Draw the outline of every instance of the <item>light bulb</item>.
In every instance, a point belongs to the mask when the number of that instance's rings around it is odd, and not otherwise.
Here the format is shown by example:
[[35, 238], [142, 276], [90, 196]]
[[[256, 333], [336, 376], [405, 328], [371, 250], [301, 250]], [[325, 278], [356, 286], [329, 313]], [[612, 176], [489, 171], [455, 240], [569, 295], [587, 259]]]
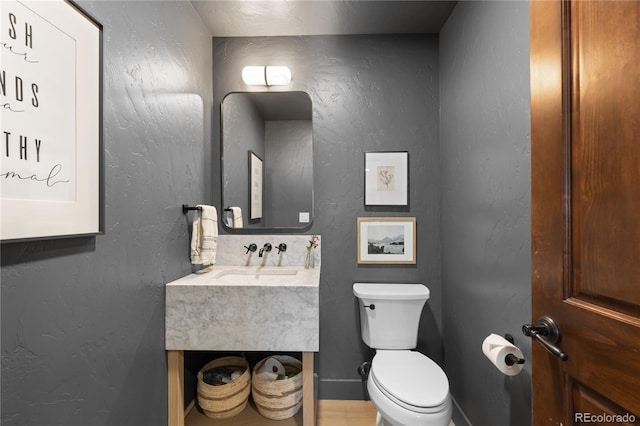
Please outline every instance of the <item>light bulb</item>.
[[246, 85], [260, 85], [267, 86], [265, 71], [265, 66], [245, 66], [242, 71], [242, 79]]
[[291, 72], [289, 68], [285, 66], [266, 66], [266, 81], [268, 86], [275, 85], [286, 85], [290, 83], [291, 79]]
[[285, 66], [245, 66], [242, 71], [242, 79], [245, 84], [249, 85], [276, 86], [289, 84], [291, 80], [291, 72], [289, 68]]

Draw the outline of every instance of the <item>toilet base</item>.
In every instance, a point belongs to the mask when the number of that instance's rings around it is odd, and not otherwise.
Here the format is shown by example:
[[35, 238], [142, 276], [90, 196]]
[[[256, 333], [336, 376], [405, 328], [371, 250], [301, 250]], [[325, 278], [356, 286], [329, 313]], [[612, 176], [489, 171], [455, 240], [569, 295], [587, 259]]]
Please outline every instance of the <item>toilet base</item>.
[[376, 421], [376, 426], [398, 426], [387, 420], [380, 414], [380, 412], [377, 412]]
[[408, 411], [397, 405], [386, 397], [378, 388], [371, 378], [367, 382], [367, 387], [372, 402], [377, 411], [376, 426], [448, 426], [452, 415], [452, 406], [450, 396], [447, 396], [447, 399], [442, 407], [442, 411], [426, 414], [422, 414]]
[[[376, 420], [376, 426], [401, 426], [403, 425], [398, 425], [386, 419], [381, 415], [379, 411], [377, 411]], [[442, 422], [442, 424], [447, 426], [451, 424], [451, 420], [446, 420], [446, 424]]]

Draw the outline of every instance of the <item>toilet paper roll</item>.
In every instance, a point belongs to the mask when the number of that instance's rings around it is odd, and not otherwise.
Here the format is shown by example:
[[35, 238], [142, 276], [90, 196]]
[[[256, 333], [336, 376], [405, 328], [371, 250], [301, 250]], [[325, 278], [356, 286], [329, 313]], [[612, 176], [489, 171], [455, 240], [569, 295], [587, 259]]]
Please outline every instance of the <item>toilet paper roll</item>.
[[519, 374], [523, 368], [523, 364], [515, 364], [510, 366], [506, 363], [505, 359], [508, 354], [514, 354], [519, 360], [524, 358], [521, 350], [501, 336], [492, 333], [484, 339], [482, 346], [483, 353], [496, 367], [501, 372], [506, 375], [513, 376]]
[[279, 375], [286, 375], [285, 369], [281, 362], [274, 358], [270, 356], [258, 370], [257, 373], [260, 377], [262, 379], [266, 381], [273, 381], [277, 379]]

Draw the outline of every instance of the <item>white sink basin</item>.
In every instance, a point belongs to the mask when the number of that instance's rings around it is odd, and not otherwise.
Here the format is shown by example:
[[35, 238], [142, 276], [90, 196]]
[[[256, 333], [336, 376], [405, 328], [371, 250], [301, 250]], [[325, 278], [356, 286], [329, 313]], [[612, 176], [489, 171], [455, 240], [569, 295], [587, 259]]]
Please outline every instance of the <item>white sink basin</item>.
[[257, 284], [282, 284], [301, 280], [298, 276], [299, 270], [278, 268], [262, 269], [247, 268], [245, 269], [238, 269], [215, 271], [210, 272], [215, 274], [212, 278], [228, 283], [240, 283], [244, 284], [249, 281], [253, 281]]
[[204, 285], [213, 286], [217, 285], [226, 286], [296, 286], [313, 287], [319, 285], [319, 277], [320, 273], [319, 269], [305, 269], [300, 266], [269, 266], [265, 267], [259, 266], [220, 266], [216, 265], [184, 278], [175, 284]]
[[223, 270], [216, 273], [216, 278], [242, 276], [242, 277], [249, 276], [261, 277], [262, 276], [291, 276], [296, 275], [301, 271], [297, 270], [280, 268], [276, 269], [255, 269], [249, 268], [247, 269], [243, 269]]

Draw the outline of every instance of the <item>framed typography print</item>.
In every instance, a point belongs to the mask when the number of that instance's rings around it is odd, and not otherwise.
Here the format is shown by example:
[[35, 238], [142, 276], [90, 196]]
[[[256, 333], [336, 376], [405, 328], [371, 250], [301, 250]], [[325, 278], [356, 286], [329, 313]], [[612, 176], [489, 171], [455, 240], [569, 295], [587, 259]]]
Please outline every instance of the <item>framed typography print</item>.
[[249, 202], [250, 212], [250, 220], [256, 220], [262, 218], [263, 214], [263, 160], [256, 154], [252, 151], [249, 151], [249, 183], [250, 187], [249, 190], [250, 198]]
[[416, 264], [416, 217], [357, 217], [357, 262], [361, 264]]
[[97, 234], [103, 231], [101, 84], [102, 26], [70, 1], [55, 0], [43, 2], [33, 1], [1, 0], [0, 5], [0, 64], [0, 115], [0, 240], [5, 241]]
[[370, 206], [378, 206], [382, 205], [397, 206], [408, 206], [408, 201], [409, 175], [408, 168], [409, 164], [408, 159], [408, 152], [367, 152], [365, 155], [365, 205]]

